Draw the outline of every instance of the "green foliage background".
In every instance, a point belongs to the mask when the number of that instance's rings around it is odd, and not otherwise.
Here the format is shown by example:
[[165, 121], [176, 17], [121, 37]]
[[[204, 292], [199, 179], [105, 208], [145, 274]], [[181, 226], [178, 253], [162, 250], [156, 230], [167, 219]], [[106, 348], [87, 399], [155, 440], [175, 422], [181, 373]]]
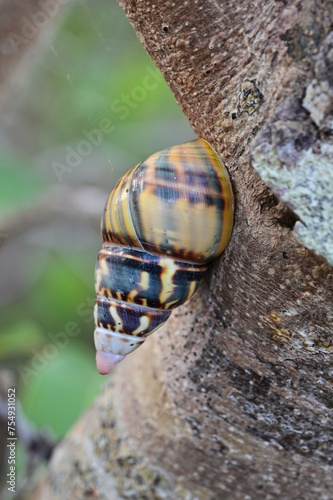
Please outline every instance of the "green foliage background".
[[[26, 415], [37, 427], [46, 429], [60, 439], [97, 394], [104, 380], [95, 369], [92, 311], [94, 298], [94, 267], [97, 254], [101, 246], [99, 232], [99, 218], [108, 194], [117, 180], [126, 170], [156, 151], [191, 139], [195, 136], [163, 79], [130, 109], [125, 119], [112, 111], [112, 104], [133, 92], [143, 81], [149, 71], [156, 71], [154, 64], [145, 52], [116, 1], [104, 0], [93, 2], [82, 0], [70, 5], [57, 20], [50, 21], [51, 38], [45, 46], [38, 61], [35, 60], [19, 93], [11, 102], [0, 127], [0, 231], [4, 239], [0, 251], [1, 282], [0, 287], [0, 366], [14, 370], [17, 376], [18, 395]], [[77, 166], [57, 177], [53, 162], [65, 164], [68, 147], [77, 150], [79, 142], [85, 139], [83, 131], [98, 128], [101, 119], [109, 119], [114, 125], [112, 132], [104, 135], [102, 143], [93, 147], [90, 154], [82, 158]], [[66, 189], [69, 197], [79, 192], [88, 193], [83, 202], [92, 207], [92, 216], [86, 220], [73, 209], [70, 214], [57, 210], [57, 193]], [[76, 335], [68, 336], [65, 331], [74, 324]], [[90, 198], [89, 193], [98, 194]]]

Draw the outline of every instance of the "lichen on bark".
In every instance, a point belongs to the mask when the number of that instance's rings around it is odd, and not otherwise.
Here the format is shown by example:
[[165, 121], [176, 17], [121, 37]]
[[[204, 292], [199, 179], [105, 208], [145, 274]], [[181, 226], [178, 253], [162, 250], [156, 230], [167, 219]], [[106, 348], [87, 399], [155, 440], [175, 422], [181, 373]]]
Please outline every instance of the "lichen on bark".
[[[323, 256], [333, 265], [333, 233], [331, 221], [333, 217], [333, 87], [333, 32], [323, 39], [318, 35], [311, 57], [315, 79], [311, 79], [311, 71], [309, 76], [310, 81], [298, 89], [299, 98], [294, 94], [293, 98], [288, 98], [279, 105], [272, 120], [257, 138], [257, 146], [252, 150], [252, 165], [266, 183], [297, 215], [299, 219], [295, 224], [294, 233], [301, 243], [318, 254]], [[290, 58], [299, 54], [296, 48], [290, 52]], [[302, 90], [305, 97], [301, 97]]]

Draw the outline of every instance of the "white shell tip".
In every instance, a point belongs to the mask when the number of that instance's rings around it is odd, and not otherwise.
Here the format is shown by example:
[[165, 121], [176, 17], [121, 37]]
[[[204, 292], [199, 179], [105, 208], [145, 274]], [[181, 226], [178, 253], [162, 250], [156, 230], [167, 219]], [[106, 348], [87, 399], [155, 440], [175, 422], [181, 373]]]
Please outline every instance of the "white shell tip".
[[98, 372], [102, 375], [106, 375], [111, 372], [111, 371], [119, 362], [123, 360], [125, 356], [106, 352], [102, 351], [97, 351], [96, 354], [96, 363]]

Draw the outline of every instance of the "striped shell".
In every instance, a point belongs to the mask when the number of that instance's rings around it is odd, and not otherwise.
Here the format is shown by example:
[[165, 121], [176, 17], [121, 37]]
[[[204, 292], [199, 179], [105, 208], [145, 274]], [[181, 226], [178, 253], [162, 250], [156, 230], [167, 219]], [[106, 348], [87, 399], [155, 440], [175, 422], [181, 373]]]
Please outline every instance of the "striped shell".
[[97, 366], [100, 373], [106, 374], [127, 354], [139, 347], [151, 333], [161, 326], [168, 318], [172, 309], [190, 299], [198, 287], [210, 261], [220, 255], [227, 245], [231, 234], [233, 219], [233, 194], [227, 171], [220, 158], [210, 145], [202, 138], [187, 143], [169, 148], [153, 155], [132, 169], [120, 179], [110, 195], [105, 208], [101, 226], [103, 246], [97, 260], [95, 281], [97, 298], [95, 306], [95, 344], [97, 352]]

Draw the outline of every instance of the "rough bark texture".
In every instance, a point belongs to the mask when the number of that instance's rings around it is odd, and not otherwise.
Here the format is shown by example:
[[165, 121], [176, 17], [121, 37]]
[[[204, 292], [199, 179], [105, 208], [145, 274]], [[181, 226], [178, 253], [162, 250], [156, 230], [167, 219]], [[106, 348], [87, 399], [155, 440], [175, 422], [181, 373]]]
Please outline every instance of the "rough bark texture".
[[330, 1], [298, 0], [234, 1], [198, 0], [181, 2], [167, 1], [160, 2], [121, 0], [121, 4], [147, 50], [161, 70], [197, 134], [206, 139], [219, 151], [230, 172], [237, 202], [232, 241], [220, 260], [214, 264], [205, 285], [192, 301], [175, 312], [165, 326], [119, 366], [96, 402], [56, 450], [45, 480], [33, 497], [43, 499], [214, 499], [246, 500], [263, 499], [331, 500], [333, 488], [332, 298], [333, 280], [332, 269], [324, 258], [303, 247], [294, 236], [293, 227], [300, 216], [280, 201], [258, 176], [251, 163], [264, 163], [263, 150], [287, 155], [286, 143], [296, 162], [308, 150], [319, 153], [322, 142], [332, 145], [332, 135], [325, 124], [320, 130], [302, 104], [307, 88], [313, 79], [317, 58], [332, 28], [333, 5]]

